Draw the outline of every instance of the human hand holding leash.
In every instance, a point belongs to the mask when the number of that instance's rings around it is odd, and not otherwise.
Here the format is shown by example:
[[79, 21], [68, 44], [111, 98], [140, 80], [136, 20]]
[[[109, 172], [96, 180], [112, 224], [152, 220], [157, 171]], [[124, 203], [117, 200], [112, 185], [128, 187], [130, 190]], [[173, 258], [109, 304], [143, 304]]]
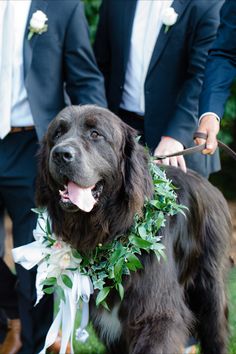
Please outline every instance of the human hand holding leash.
[[201, 152], [204, 154], [208, 154], [213, 155], [218, 145], [217, 139], [217, 135], [219, 131], [220, 125], [220, 124], [215, 115], [210, 114], [203, 116], [203, 117], [200, 122], [199, 127], [197, 131], [201, 133], [205, 133], [207, 137], [205, 141], [204, 139], [198, 137], [194, 140], [197, 145], [202, 145], [200, 144], [206, 143], [206, 148]]
[[[164, 136], [156, 148], [154, 152], [154, 156], [163, 155], [168, 155], [174, 153], [178, 151], [182, 151], [184, 148], [182, 144], [178, 141], [170, 137], [166, 137]], [[185, 173], [187, 171], [186, 166], [186, 164], [183, 156], [181, 154], [180, 156], [176, 156], [166, 157], [165, 159], [155, 160], [156, 163], [160, 164], [171, 165], [176, 167], [180, 167]]]

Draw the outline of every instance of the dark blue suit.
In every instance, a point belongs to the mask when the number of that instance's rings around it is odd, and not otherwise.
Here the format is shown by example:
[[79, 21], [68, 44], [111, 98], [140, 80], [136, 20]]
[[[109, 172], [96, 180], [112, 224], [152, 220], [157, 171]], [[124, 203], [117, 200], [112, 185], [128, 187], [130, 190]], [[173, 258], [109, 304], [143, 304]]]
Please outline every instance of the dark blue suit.
[[[150, 149], [154, 151], [160, 140], [161, 136], [170, 136], [179, 141], [186, 147], [193, 145], [193, 132], [197, 129], [198, 121], [198, 99], [201, 91], [206, 58], [210, 47], [215, 37], [219, 22], [219, 12], [223, 2], [218, 0], [174, 0], [172, 6], [178, 14], [177, 22], [165, 34], [165, 26], [163, 25], [157, 39], [145, 81], [145, 106], [144, 129], [145, 139]], [[100, 19], [95, 44], [95, 53], [98, 64], [105, 77], [105, 83], [109, 108], [117, 114], [121, 100], [130, 48], [130, 41], [137, 0], [104, 0], [101, 8]], [[192, 168], [206, 176], [220, 168], [218, 156], [210, 157], [203, 156], [199, 153], [186, 158], [188, 167]]]
[[[13, 221], [14, 247], [33, 241], [32, 231], [36, 222], [36, 216], [31, 210], [34, 205], [34, 198], [36, 171], [36, 154], [38, 146], [38, 142], [42, 137], [49, 123], [54, 117], [66, 104], [66, 99], [70, 99], [73, 104], [82, 104], [91, 103], [106, 106], [102, 75], [97, 68], [93, 53], [90, 46], [87, 26], [81, 2], [77, 0], [64, 1], [50, 0], [33, 0], [31, 6], [24, 38], [24, 73], [25, 85], [36, 131], [27, 131], [8, 134], [0, 143], [0, 202], [4, 205]], [[19, 295], [19, 310], [23, 328], [22, 335], [24, 345], [21, 352], [25, 354], [36, 354], [43, 345], [45, 335], [51, 323], [53, 312], [52, 302], [50, 298], [45, 297], [36, 308], [33, 308], [35, 297], [34, 276], [18, 265], [17, 270], [19, 281], [18, 291]], [[35, 34], [31, 40], [27, 40], [29, 24], [32, 14], [37, 10], [43, 11], [47, 16], [48, 31], [39, 35]]]
[[230, 88], [233, 81], [236, 77], [236, 0], [227, 0], [221, 10], [221, 21], [217, 36], [209, 55], [206, 68], [202, 93], [200, 97], [200, 115], [206, 112], [215, 112], [221, 119], [223, 115], [225, 103], [230, 93]]

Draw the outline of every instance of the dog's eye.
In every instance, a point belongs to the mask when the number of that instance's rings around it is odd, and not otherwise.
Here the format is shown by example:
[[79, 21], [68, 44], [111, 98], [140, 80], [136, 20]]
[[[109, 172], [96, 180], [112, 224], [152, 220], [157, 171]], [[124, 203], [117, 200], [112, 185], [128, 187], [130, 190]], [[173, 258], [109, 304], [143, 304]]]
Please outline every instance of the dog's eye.
[[94, 130], [93, 130], [90, 135], [92, 137], [90, 138], [96, 139], [100, 136], [98, 132]]
[[70, 125], [68, 121], [64, 120], [60, 120], [55, 128], [54, 133], [52, 135], [52, 140], [55, 141], [61, 137], [63, 135], [70, 129]]
[[57, 129], [54, 135], [54, 139], [58, 139], [62, 134], [62, 129], [58, 128], [60, 129]]

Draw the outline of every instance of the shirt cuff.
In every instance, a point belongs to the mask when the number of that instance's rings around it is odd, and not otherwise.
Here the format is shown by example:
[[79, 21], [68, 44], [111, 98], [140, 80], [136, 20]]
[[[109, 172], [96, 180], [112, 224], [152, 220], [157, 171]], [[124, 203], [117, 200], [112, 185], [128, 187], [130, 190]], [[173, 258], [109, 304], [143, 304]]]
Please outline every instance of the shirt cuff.
[[199, 125], [201, 121], [204, 116], [210, 115], [214, 116], [217, 120], [219, 123], [221, 121], [220, 117], [216, 114], [212, 112], [207, 112], [203, 114], [202, 114], [199, 119], [199, 123], [198, 121]]

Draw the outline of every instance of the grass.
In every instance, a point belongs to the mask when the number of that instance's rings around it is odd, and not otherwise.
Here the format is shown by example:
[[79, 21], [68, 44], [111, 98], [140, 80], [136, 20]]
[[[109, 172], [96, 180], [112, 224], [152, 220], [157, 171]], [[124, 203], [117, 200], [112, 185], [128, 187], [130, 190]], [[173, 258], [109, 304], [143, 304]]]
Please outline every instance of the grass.
[[89, 336], [89, 337], [86, 343], [84, 343], [74, 342], [75, 354], [104, 354], [105, 352], [105, 348], [101, 342], [98, 339], [93, 329], [91, 323], [88, 328]]
[[[229, 309], [230, 335], [229, 354], [236, 354], [236, 267], [230, 272], [229, 281]], [[91, 324], [88, 329], [90, 335], [89, 338], [85, 344], [79, 343], [78, 342], [74, 343], [75, 354], [105, 354], [105, 348], [97, 338], [93, 330]]]
[[230, 337], [229, 354], [236, 354], [236, 268], [235, 268], [231, 271], [229, 279], [229, 313], [230, 331]]

